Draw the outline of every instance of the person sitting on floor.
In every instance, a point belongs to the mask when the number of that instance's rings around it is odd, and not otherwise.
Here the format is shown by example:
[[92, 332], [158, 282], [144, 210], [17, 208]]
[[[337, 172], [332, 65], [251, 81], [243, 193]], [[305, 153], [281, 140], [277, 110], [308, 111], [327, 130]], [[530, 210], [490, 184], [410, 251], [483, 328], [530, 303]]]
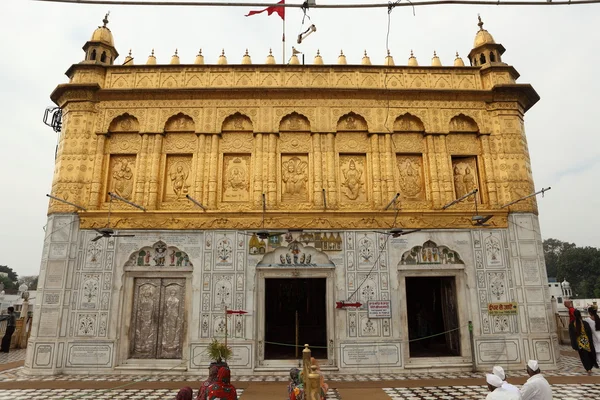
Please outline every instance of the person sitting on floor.
[[527, 372], [530, 377], [522, 387], [521, 390], [521, 394], [522, 400], [553, 400], [552, 390], [548, 382], [541, 373], [537, 360], [529, 360], [527, 364]]
[[193, 391], [191, 387], [183, 387], [178, 393], [176, 397], [176, 400], [193, 400]]
[[288, 396], [289, 400], [304, 400], [304, 388], [302, 379], [300, 371], [298, 368], [291, 368], [290, 373], [290, 377], [291, 381], [288, 385]]
[[503, 383], [501, 378], [494, 374], [486, 374], [486, 381], [488, 385], [488, 389], [490, 393], [486, 396], [486, 400], [521, 400], [521, 397], [519, 393], [515, 393], [507, 390], [502, 387]]
[[231, 375], [229, 367], [220, 367], [217, 377], [217, 381], [210, 386], [209, 388], [207, 400], [237, 400], [237, 395], [235, 387], [230, 383], [230, 377]]
[[492, 373], [500, 378], [503, 382], [502, 384], [502, 388], [512, 392], [515, 393], [520, 393], [519, 389], [515, 386], [507, 382], [507, 378], [504, 369], [500, 366], [494, 366], [492, 372]]
[[207, 400], [208, 392], [209, 388], [212, 384], [216, 382], [219, 369], [218, 365], [211, 365], [209, 368], [209, 374], [207, 379], [201, 385], [197, 396], [197, 400]]

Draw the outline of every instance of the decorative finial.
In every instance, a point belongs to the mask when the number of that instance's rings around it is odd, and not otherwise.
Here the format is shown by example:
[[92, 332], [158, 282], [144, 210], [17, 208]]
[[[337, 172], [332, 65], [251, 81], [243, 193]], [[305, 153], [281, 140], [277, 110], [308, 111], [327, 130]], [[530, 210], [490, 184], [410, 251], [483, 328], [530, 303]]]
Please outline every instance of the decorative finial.
[[222, 50], [221, 56], [225, 56], [224, 51], [224, 47]]
[[481, 18], [479, 14], [478, 15], [478, 25], [480, 28], [480, 30], [483, 30], [483, 27], [484, 23], [483, 23]]
[[132, 54], [132, 49], [129, 49], [129, 55], [131, 58]]
[[152, 49], [151, 54], [152, 57], [154, 57], [154, 49]]
[[269, 51], [269, 55], [272, 55], [272, 50], [270, 47]]
[[343, 54], [343, 50], [340, 50], [340, 56], [341, 56], [345, 55]]
[[414, 57], [413, 51], [411, 48], [410, 56], [413, 57]]
[[245, 52], [245, 56], [249, 56], [248, 51], [248, 49], [246, 49]]
[[460, 53], [456, 52], [456, 58], [459, 58], [459, 54]]
[[320, 56], [320, 51], [318, 48], [317, 52], [317, 56]]
[[110, 14], [110, 11], [108, 11], [105, 15], [104, 19], [102, 21], [104, 25], [102, 26], [106, 27], [109, 21], [108, 18]]
[[364, 51], [364, 57], [368, 57], [366, 48]]
[[174, 56], [178, 56], [178, 49], [176, 48]]
[[436, 51], [434, 49], [434, 57], [437, 57]]
[[202, 50], [200, 47], [199, 51], [198, 56], [202, 56]]
[[389, 49], [387, 49], [387, 55], [390, 56], [390, 54], [391, 54]]

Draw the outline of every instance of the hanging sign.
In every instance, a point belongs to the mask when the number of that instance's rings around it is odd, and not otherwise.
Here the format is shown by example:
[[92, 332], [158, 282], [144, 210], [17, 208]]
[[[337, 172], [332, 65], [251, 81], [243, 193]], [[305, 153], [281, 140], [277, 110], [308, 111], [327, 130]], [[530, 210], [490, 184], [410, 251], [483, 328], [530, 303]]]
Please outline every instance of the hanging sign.
[[377, 300], [375, 301], [368, 301], [368, 318], [391, 318], [391, 300]]
[[488, 315], [516, 315], [518, 310], [518, 306], [516, 302], [511, 302], [507, 303], [488, 303]]

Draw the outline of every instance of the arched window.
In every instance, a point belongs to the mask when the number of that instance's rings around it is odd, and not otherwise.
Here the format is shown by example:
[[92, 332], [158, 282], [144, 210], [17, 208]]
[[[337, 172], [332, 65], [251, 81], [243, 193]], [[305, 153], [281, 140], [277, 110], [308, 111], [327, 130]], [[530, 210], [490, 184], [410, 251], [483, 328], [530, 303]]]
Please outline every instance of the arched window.
[[484, 54], [482, 53], [480, 56], [480, 62], [481, 64], [485, 64], [486, 62], [486, 58]]
[[495, 56], [493, 52], [490, 52], [489, 56], [490, 60], [490, 62], [495, 62], [496, 60], [495, 61]]
[[106, 52], [103, 52], [101, 56], [100, 61], [104, 63], [105, 61], [106, 63]]
[[92, 60], [96, 60], [96, 51], [94, 48], [91, 53], [90, 59]]

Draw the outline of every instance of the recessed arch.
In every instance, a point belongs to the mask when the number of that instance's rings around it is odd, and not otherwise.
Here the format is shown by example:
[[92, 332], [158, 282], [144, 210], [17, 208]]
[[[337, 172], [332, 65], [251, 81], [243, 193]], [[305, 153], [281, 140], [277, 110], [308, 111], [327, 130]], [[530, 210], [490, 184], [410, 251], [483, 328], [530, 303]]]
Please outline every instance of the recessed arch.
[[221, 130], [222, 132], [229, 131], [238, 131], [236, 132], [245, 131], [253, 131], [253, 124], [251, 119], [247, 115], [237, 112], [225, 118], [222, 124]]
[[439, 245], [431, 240], [428, 240], [421, 245], [418, 245], [403, 253], [400, 262], [403, 265], [428, 264], [465, 264], [458, 252], [449, 248], [449, 247], [443, 245]]
[[164, 128], [164, 132], [195, 132], [195, 124], [193, 118], [186, 114], [182, 113], [177, 114], [172, 116], [166, 121]]
[[124, 132], [139, 132], [139, 123], [138, 119], [134, 116], [128, 113], [124, 113], [114, 118], [109, 125], [108, 130], [109, 133]]
[[449, 132], [474, 133], [479, 133], [479, 126], [473, 118], [461, 113], [461, 114], [455, 116], [450, 120], [449, 127]]
[[281, 119], [279, 127], [279, 131], [285, 131], [302, 132], [311, 130], [311, 125], [309, 119], [305, 116], [296, 112], [291, 112], [293, 113], [288, 114]]
[[421, 119], [409, 113], [405, 113], [405, 114], [398, 116], [394, 122], [394, 126], [393, 128], [394, 132], [415, 132], [424, 133], [425, 129], [424, 125]]
[[338, 118], [336, 131], [368, 131], [368, 125], [364, 117], [360, 115], [353, 112], [350, 112]]
[[126, 267], [194, 267], [187, 253], [173, 246], [168, 246], [164, 241], [159, 241], [150, 246], [145, 246], [135, 251], [129, 256], [128, 260], [125, 264]]

